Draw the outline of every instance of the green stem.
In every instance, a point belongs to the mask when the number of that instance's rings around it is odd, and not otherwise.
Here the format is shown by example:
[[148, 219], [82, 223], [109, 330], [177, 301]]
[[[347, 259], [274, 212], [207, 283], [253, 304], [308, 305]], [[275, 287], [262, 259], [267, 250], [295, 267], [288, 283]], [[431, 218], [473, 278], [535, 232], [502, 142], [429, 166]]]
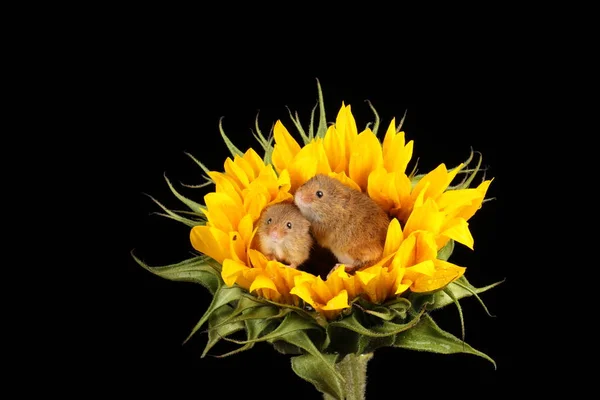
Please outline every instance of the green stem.
[[[346, 396], [345, 400], [366, 400], [366, 374], [368, 361], [373, 357], [373, 353], [363, 354], [364, 355], [349, 354], [336, 365], [336, 368], [345, 379], [345, 388]], [[334, 398], [324, 393], [324, 400], [334, 400]]]

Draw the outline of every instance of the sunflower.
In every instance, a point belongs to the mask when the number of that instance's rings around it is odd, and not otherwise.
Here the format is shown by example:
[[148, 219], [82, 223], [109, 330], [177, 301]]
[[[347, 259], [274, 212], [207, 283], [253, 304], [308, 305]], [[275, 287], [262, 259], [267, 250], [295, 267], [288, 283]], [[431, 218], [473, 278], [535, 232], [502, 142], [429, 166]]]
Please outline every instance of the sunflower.
[[[374, 303], [381, 304], [406, 292], [432, 292], [444, 287], [464, 274], [465, 268], [438, 258], [439, 252], [451, 239], [473, 249], [473, 239], [466, 222], [481, 207], [491, 180], [484, 181], [475, 189], [450, 189], [450, 185], [464, 165], [448, 170], [444, 164], [416, 180], [405, 172], [413, 153], [413, 141], [406, 142], [404, 132], [396, 128], [395, 118], [390, 122], [382, 143], [369, 127], [359, 133], [350, 105], [342, 104], [335, 121], [323, 135], [311, 138], [301, 147], [279, 119], [274, 126], [273, 135], [275, 144], [271, 154], [272, 164], [266, 163], [253, 149], [226, 159], [222, 173], [211, 170], [208, 174], [215, 184], [215, 191], [204, 196], [206, 225], [192, 227], [190, 241], [196, 250], [211, 257], [223, 265], [222, 278], [229, 287], [236, 284], [256, 295], [274, 301], [298, 306], [302, 300], [329, 319], [335, 318], [342, 310], [349, 308], [352, 300], [360, 296]], [[392, 217], [388, 230], [383, 257], [376, 263], [350, 276], [341, 270], [325, 279], [307, 272], [289, 268], [280, 262], [269, 260], [253, 246], [257, 220], [267, 206], [280, 202], [290, 201], [298, 188], [316, 174], [324, 174], [339, 180], [346, 185], [367, 194]]]
[[[464, 276], [466, 268], [448, 261], [456, 243], [475, 249], [468, 222], [484, 203], [491, 180], [483, 180], [475, 187], [470, 187], [481, 166], [481, 156], [475, 168], [469, 168], [474, 153], [463, 163], [450, 169], [443, 163], [425, 174], [416, 174], [416, 166], [407, 174], [415, 143], [406, 139], [402, 119], [398, 125], [393, 117], [382, 138], [378, 137], [380, 119], [372, 105], [376, 123], [359, 130], [350, 106], [342, 103], [333, 124], [327, 125], [321, 88], [318, 83], [320, 116], [318, 126], [314, 127], [314, 108], [307, 133], [296, 115], [291, 118], [302, 141], [297, 141], [280, 119], [275, 123], [271, 135], [264, 136], [257, 123], [255, 137], [264, 152], [262, 156], [251, 147], [242, 153], [229, 139], [219, 123], [220, 132], [231, 153], [219, 171], [210, 170], [192, 156], [187, 154], [204, 170], [206, 182], [199, 187], [210, 185], [215, 189], [205, 195], [203, 205], [184, 197], [166, 180], [174, 194], [191, 209], [191, 217], [172, 211], [153, 199], [165, 211], [163, 215], [189, 225], [191, 246], [200, 254], [176, 264], [160, 267], [150, 267], [134, 256], [138, 263], [153, 273], [168, 279], [201, 283], [214, 295], [212, 302], [187, 339], [208, 323], [208, 340], [203, 356], [222, 339], [243, 345], [226, 356], [249, 349], [257, 342], [270, 342], [280, 353], [293, 354], [292, 367], [297, 375], [310, 382], [321, 392], [335, 398], [364, 398], [364, 392], [352, 394], [352, 382], [365, 378], [367, 362], [378, 347], [388, 346], [447, 354], [460, 352], [478, 355], [494, 363], [492, 359], [436, 325], [428, 313], [452, 303], [458, 307], [464, 334], [459, 299], [481, 293], [496, 286], [499, 282], [480, 288], [473, 287]], [[256, 239], [259, 221], [266, 208], [279, 203], [292, 203], [295, 192], [306, 182], [321, 173], [371, 198], [390, 218], [380, 259], [351, 273], [344, 268], [333, 269], [336, 259], [316, 251], [299, 270], [261, 253]], [[233, 339], [237, 331], [245, 331], [245, 339]], [[326, 274], [310, 268], [325, 264]]]

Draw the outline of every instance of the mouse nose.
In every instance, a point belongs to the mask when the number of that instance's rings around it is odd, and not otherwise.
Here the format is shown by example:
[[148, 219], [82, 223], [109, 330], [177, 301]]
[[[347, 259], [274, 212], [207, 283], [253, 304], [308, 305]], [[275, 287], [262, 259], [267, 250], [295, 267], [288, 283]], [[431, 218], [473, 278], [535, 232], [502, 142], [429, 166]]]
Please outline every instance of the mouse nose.
[[297, 191], [294, 196], [294, 201], [296, 204], [297, 205], [304, 204], [305, 202], [303, 197], [301, 193], [302, 192]]
[[272, 229], [269, 234], [272, 239], [274, 240], [278, 240], [282, 238], [282, 232], [278, 229]]

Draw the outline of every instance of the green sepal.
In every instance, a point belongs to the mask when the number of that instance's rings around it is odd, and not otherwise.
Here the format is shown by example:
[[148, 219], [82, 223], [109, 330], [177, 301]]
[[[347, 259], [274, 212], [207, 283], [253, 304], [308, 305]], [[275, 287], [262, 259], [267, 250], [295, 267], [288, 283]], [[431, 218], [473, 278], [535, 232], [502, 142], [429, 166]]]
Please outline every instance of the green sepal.
[[447, 261], [450, 257], [453, 252], [455, 245], [455, 243], [453, 239], [451, 239], [438, 251], [437, 255], [437, 259], [444, 260], [442, 261]]
[[222, 121], [224, 117], [219, 118], [219, 130], [224, 141], [228, 149], [233, 157], [238, 156], [242, 157], [243, 153], [235, 146], [227, 136], [224, 131], [222, 125]]
[[[210, 316], [208, 322], [210, 328], [208, 331], [208, 340], [201, 356], [202, 359], [207, 355], [208, 351], [222, 339], [245, 328], [244, 322], [237, 322], [223, 323], [230, 318], [230, 314], [233, 312], [233, 308], [228, 305], [224, 305], [213, 312]], [[231, 353], [227, 354], [231, 356]]]
[[319, 122], [318, 127], [316, 133], [316, 137], [320, 138], [324, 138], [325, 134], [327, 130], [327, 123], [325, 110], [322, 89], [319, 80], [317, 79], [318, 94], [319, 114]]
[[182, 223], [186, 225], [191, 228], [195, 227], [193, 226], [205, 225], [206, 220], [194, 220], [187, 218], [181, 216], [170, 210], [157, 200], [150, 195], [146, 194], [146, 195], [162, 209], [164, 210], [166, 214], [156, 213], [161, 216], [169, 218]]
[[380, 118], [376, 110], [372, 104], [369, 100], [365, 100], [368, 104], [374, 114], [375, 118], [374, 126], [373, 127], [372, 131], [375, 136], [377, 136], [380, 123]]
[[281, 316], [281, 312], [276, 308], [268, 306], [256, 306], [258, 307], [248, 308], [238, 314], [234, 309], [227, 319], [222, 320], [218, 325], [212, 326], [209, 329], [211, 330], [220, 328], [222, 325], [235, 323], [253, 319], [268, 319], [275, 318]]
[[165, 279], [176, 281], [199, 283], [209, 290], [213, 296], [220, 286], [222, 282], [218, 271], [210, 265], [208, 256], [198, 256], [175, 264], [164, 266], [158, 266], [150, 267], [134, 255], [132, 250], [131, 255], [138, 264], [148, 271]]
[[165, 174], [164, 177], [170, 189], [175, 196], [183, 203], [195, 213], [199, 213], [199, 216], [204, 216], [202, 215], [204, 214], [200, 215], [206, 207], [185, 197], [175, 190], [175, 189]]
[[344, 387], [341, 379], [338, 378], [338, 374], [333, 372], [337, 358], [336, 354], [324, 354], [320, 357], [310, 354], [306, 354], [290, 358], [293, 371], [301, 378], [312, 384], [317, 390], [330, 396], [336, 399], [345, 399], [345, 394]]
[[409, 329], [397, 335], [394, 345], [396, 347], [412, 350], [429, 352], [443, 354], [465, 353], [479, 356], [493, 363], [495, 369], [496, 367], [495, 361], [486, 354], [475, 349], [463, 341], [451, 334], [441, 329], [428, 314], [424, 314], [416, 325]]
[[242, 289], [236, 286], [230, 287], [223, 286], [219, 282], [220, 286], [215, 293], [212, 301], [208, 308], [200, 320], [192, 330], [188, 337], [184, 341], [185, 344], [204, 324], [215, 310], [216, 310], [220, 307], [238, 299], [239, 299], [242, 293]]
[[343, 329], [355, 332], [361, 335], [372, 337], [383, 337], [399, 333], [411, 328], [413, 326], [418, 322], [418, 316], [405, 323], [395, 323], [388, 321], [382, 320], [381, 324], [375, 325], [370, 327], [366, 327], [357, 319], [359, 313], [355, 312], [350, 315], [338, 321], [335, 321], [329, 324], [327, 330], [331, 334], [332, 330], [339, 329]]
[[[481, 288], [477, 288], [470, 284], [464, 275], [455, 281], [450, 283], [446, 288], [447, 290], [451, 291], [455, 298], [458, 299], [474, 295], [482, 305], [488, 314], [490, 314], [485, 305], [478, 295], [500, 284], [505, 281], [503, 280]], [[427, 307], [430, 311], [444, 307], [449, 304], [455, 301], [447, 294], [442, 291], [437, 291], [433, 296], [433, 304]]]
[[304, 318], [293, 312], [288, 312], [284, 319], [278, 327], [268, 334], [256, 338], [245, 340], [237, 340], [229, 339], [235, 343], [242, 344], [259, 342], [277, 340], [281, 339], [283, 336], [295, 331], [300, 331], [310, 329], [321, 329], [318, 325]]

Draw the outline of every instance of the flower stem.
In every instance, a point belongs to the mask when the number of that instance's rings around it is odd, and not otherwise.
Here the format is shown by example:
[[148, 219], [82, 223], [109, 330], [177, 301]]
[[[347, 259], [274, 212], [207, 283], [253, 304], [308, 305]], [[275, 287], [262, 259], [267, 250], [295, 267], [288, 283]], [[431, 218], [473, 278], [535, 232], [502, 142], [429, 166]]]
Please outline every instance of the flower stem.
[[[366, 400], [366, 374], [368, 361], [373, 357], [373, 353], [368, 353], [363, 355], [349, 354], [339, 362], [336, 364], [336, 368], [345, 379], [345, 384], [346, 400]], [[324, 400], [334, 400], [334, 398], [324, 393]]]

